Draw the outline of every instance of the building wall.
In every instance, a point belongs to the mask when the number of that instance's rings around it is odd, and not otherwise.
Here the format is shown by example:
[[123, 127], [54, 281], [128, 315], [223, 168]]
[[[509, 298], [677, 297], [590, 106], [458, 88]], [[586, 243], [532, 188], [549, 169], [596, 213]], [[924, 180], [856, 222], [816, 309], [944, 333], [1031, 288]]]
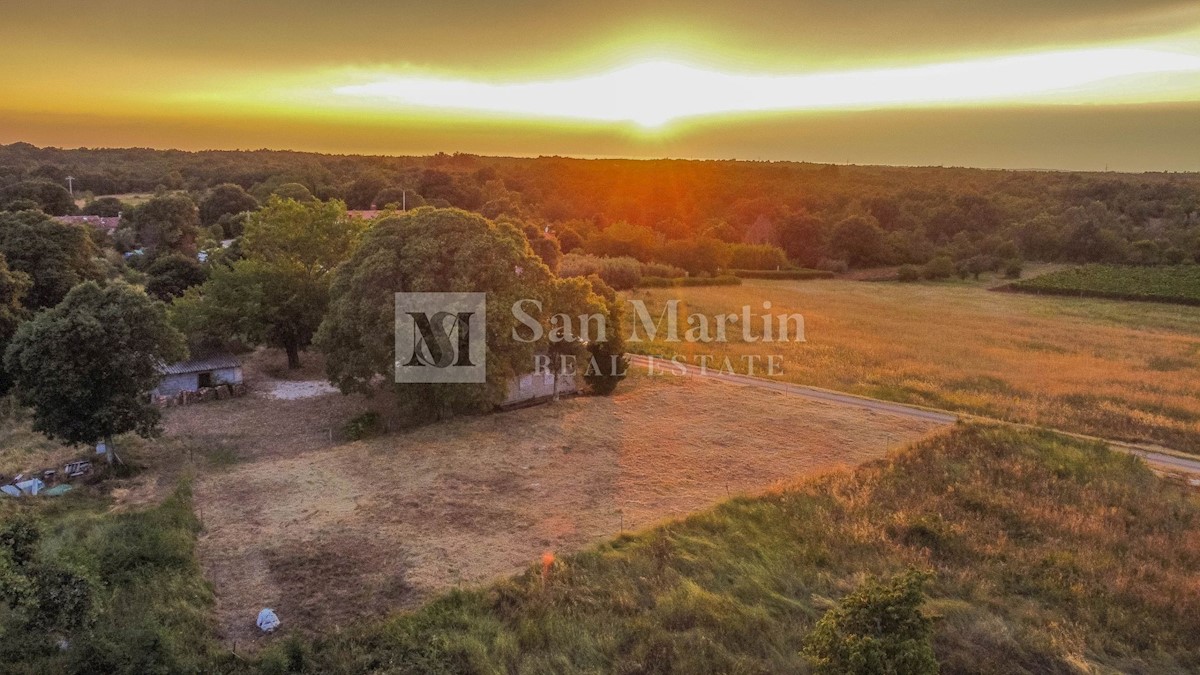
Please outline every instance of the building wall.
[[[555, 392], [553, 373], [523, 374], [509, 380], [507, 395], [501, 406], [510, 406], [529, 401], [551, 398]], [[574, 375], [558, 375], [558, 394], [563, 395], [578, 393], [578, 386]]]
[[[182, 391], [197, 391], [199, 387], [199, 377], [201, 373], [187, 373], [175, 375], [164, 375], [159, 385], [153, 392], [153, 396], [174, 396]], [[205, 371], [212, 373], [213, 384], [237, 384], [242, 382], [243, 378], [242, 367], [235, 367]]]

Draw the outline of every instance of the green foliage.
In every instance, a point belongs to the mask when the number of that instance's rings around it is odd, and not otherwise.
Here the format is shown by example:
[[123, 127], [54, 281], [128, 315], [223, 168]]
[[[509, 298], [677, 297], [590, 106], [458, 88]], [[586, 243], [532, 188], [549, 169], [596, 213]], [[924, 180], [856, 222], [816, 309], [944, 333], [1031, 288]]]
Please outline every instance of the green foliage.
[[207, 196], [199, 204], [199, 214], [201, 224], [207, 226], [218, 224], [222, 218], [244, 212], [253, 211], [258, 208], [258, 201], [237, 184], [224, 183], [213, 188]]
[[147, 276], [146, 291], [151, 295], [165, 302], [182, 295], [189, 288], [203, 283], [208, 277], [207, 268], [193, 258], [177, 254], [170, 254], [157, 257], [145, 270]]
[[853, 267], [868, 267], [887, 263], [889, 259], [884, 232], [872, 216], [852, 215], [838, 223], [831, 232], [830, 249], [834, 255], [845, 260]]
[[130, 219], [139, 243], [151, 253], [178, 252], [187, 255], [194, 255], [196, 251], [196, 240], [200, 224], [199, 211], [194, 202], [185, 194], [172, 193], [157, 195], [134, 209]]
[[367, 411], [352, 418], [342, 426], [342, 435], [349, 440], [354, 441], [366, 439], [378, 435], [382, 429], [382, 421], [378, 413], [373, 411]]
[[1152, 267], [1109, 265], [1086, 265], [1038, 276], [1009, 285], [1011, 289], [1027, 292], [1163, 302], [1195, 305], [1200, 304], [1200, 266], [1190, 265]]
[[[448, 411], [469, 411], [489, 408], [503, 398], [510, 377], [532, 371], [535, 352], [549, 351], [548, 330], [541, 341], [525, 342], [511, 337], [519, 324], [510, 309], [519, 299], [542, 302], [541, 322], [546, 325], [552, 314], [561, 311], [574, 314], [604, 307], [585, 280], [557, 280], [532, 250], [524, 233], [509, 221], [494, 223], [464, 210], [424, 207], [376, 221], [353, 256], [335, 272], [329, 311], [317, 337], [318, 346], [326, 354], [329, 378], [344, 391], [368, 390], [375, 375], [394, 380], [394, 294], [398, 292], [487, 292], [489, 312], [486, 324], [487, 376], [486, 384], [397, 384], [400, 399], [420, 405], [417, 417], [437, 417]], [[555, 346], [556, 349], [578, 349], [578, 343]]]
[[956, 274], [957, 269], [953, 261], [949, 256], [943, 255], [938, 255], [927, 263], [921, 270], [921, 274], [922, 278], [930, 280], [937, 280], [948, 279]]
[[765, 244], [730, 244], [730, 261], [728, 266], [736, 269], [751, 270], [782, 270], [791, 266], [784, 251], [776, 246]]
[[[0, 652], [7, 673], [108, 673], [119, 674], [224, 672], [224, 659], [213, 640], [212, 595], [195, 559], [194, 548], [199, 525], [191, 511], [190, 491], [185, 484], [160, 505], [147, 510], [112, 513], [107, 503], [71, 496], [37, 508], [44, 513], [35, 552], [21, 576], [29, 580], [29, 604], [1, 617]], [[4, 532], [25, 518], [10, 505], [0, 516]], [[56, 643], [65, 638], [65, 651]], [[7, 557], [0, 549], [0, 562]]]
[[270, 195], [303, 203], [314, 202], [315, 198], [309, 189], [304, 184], [292, 182], [282, 184], [271, 191]]
[[917, 267], [911, 264], [901, 265], [897, 272], [897, 280], [903, 282], [911, 282], [918, 281], [921, 276], [921, 270]]
[[771, 279], [794, 280], [821, 279], [832, 278], [836, 275], [830, 270], [806, 269], [766, 270], [746, 270], [736, 269], [729, 271], [738, 277], [745, 279]]
[[69, 215], [75, 213], [76, 206], [67, 189], [58, 183], [42, 180], [27, 180], [0, 187], [0, 210], [20, 210], [34, 202], [40, 210], [51, 215]]
[[617, 290], [628, 290], [641, 285], [643, 265], [631, 257], [610, 258], [574, 253], [564, 255], [560, 267], [559, 274], [562, 278], [597, 276], [610, 286]]
[[0, 252], [5, 258], [10, 269], [26, 274], [32, 283], [23, 301], [27, 308], [38, 310], [58, 304], [75, 285], [87, 280], [99, 280], [103, 277], [95, 259], [98, 252], [85, 226], [61, 224], [41, 213], [27, 211], [13, 214], [0, 213]]
[[172, 321], [199, 348], [213, 348], [233, 338], [250, 345], [266, 344], [286, 350], [289, 367], [300, 367], [299, 351], [308, 347], [325, 313], [329, 297], [330, 272], [353, 252], [366, 225], [363, 221], [347, 217], [344, 206], [336, 201], [303, 203], [274, 196], [248, 219], [240, 248], [241, 258], [228, 267], [218, 266], [203, 285], [192, 287], [172, 304]]
[[[718, 239], [710, 237], [695, 237], [697, 238], [679, 239], [666, 242], [657, 253], [658, 259], [671, 265], [684, 269], [691, 275], [704, 274], [712, 275], [730, 266], [733, 258], [732, 246]], [[751, 259], [754, 255], [743, 255], [743, 259]]]
[[116, 197], [106, 196], [90, 201], [82, 208], [81, 213], [85, 215], [90, 215], [104, 217], [116, 217], [130, 211], [129, 207]]
[[812, 661], [814, 673], [833, 675], [928, 675], [939, 671], [931, 642], [933, 622], [921, 613], [922, 586], [927, 577], [918, 571], [911, 570], [886, 581], [870, 579], [822, 617], [806, 640], [804, 652]]
[[1010, 259], [1004, 263], [1004, 276], [1008, 279], [1019, 279], [1023, 272], [1023, 262], [1019, 259]]
[[118, 281], [103, 288], [89, 281], [74, 288], [60, 304], [21, 325], [8, 346], [4, 365], [16, 384], [17, 395], [23, 404], [33, 407], [33, 428], [63, 442], [91, 444], [129, 431], [148, 437], [156, 433], [160, 412], [149, 400], [149, 392], [159, 383], [158, 363], [181, 360], [186, 353], [181, 336], [167, 323], [165, 308], [136, 289]]

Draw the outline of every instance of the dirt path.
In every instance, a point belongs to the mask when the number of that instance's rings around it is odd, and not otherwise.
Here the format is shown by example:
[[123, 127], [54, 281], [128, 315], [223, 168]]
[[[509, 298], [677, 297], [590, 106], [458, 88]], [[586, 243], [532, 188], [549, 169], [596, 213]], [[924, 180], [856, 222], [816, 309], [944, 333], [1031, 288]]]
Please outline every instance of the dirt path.
[[[902, 404], [813, 387], [710, 369], [704, 369], [691, 365], [674, 363], [666, 359], [630, 354], [631, 364], [664, 373], [675, 372], [758, 389], [784, 393], [813, 400], [823, 401], [943, 423], [951, 423], [961, 418], [975, 419], [1004, 424], [1008, 422], [971, 415], [961, 415], [955, 412]], [[1200, 476], [1200, 459], [1160, 446], [1107, 439], [1055, 429], [1048, 429], [1060, 434], [1086, 440], [1099, 441], [1118, 451], [1137, 455], [1159, 472], [1178, 473]], [[1017, 424], [1024, 427], [1039, 428], [1034, 425]]]
[[[206, 472], [196, 480], [195, 494], [204, 522], [199, 554], [218, 594], [217, 612], [224, 639], [251, 649], [262, 642], [252, 621], [262, 606], [276, 609], [286, 630], [314, 632], [414, 605], [450, 587], [484, 582], [522, 570], [547, 551], [570, 552], [616, 534], [687, 514], [735, 495], [757, 493], [817, 473], [870, 460], [942, 426], [938, 421], [755, 390], [697, 378], [653, 378], [632, 377], [613, 398], [571, 398], [554, 404], [483, 417], [465, 418], [373, 440], [342, 445], [297, 442], [292, 452], [247, 448], [242, 462]], [[283, 402], [262, 397], [242, 399], [252, 410], [226, 420], [218, 433], [247, 440], [257, 436], [243, 425], [305, 412], [323, 417], [335, 396]], [[318, 420], [288, 419], [286, 434], [328, 423]]]

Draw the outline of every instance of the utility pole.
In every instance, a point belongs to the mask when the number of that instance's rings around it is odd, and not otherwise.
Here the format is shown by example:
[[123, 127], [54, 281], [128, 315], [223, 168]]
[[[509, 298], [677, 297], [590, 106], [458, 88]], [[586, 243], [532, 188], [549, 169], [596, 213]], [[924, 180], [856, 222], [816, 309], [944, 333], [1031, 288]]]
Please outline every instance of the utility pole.
[[69, 192], [73, 200], [73, 181], [75, 180], [73, 176], [66, 176], [66, 181], [68, 182]]
[[402, 189], [402, 212], [406, 212], [406, 189]]

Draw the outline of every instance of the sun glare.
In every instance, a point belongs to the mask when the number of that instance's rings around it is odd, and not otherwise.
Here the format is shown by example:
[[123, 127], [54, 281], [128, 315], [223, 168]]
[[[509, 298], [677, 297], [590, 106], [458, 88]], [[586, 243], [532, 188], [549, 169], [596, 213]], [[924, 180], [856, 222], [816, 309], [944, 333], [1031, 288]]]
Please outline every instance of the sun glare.
[[[667, 61], [644, 62], [597, 75], [551, 81], [496, 83], [428, 77], [380, 77], [364, 83], [335, 87], [334, 92], [341, 97], [370, 104], [484, 112], [521, 116], [635, 123], [651, 129], [681, 118], [741, 112], [847, 109], [995, 102], [1032, 103], [1047, 102], [1104, 103], [1138, 79], [1153, 80], [1138, 91], [1143, 103], [1179, 97], [1178, 89], [1157, 88], [1154, 84], [1165, 76], [1194, 76], [1200, 72], [1200, 56], [1145, 48], [1101, 48], [1032, 54], [905, 67], [784, 75], [725, 73]], [[1186, 86], [1189, 99], [1200, 99], [1200, 85], [1192, 80]]]

